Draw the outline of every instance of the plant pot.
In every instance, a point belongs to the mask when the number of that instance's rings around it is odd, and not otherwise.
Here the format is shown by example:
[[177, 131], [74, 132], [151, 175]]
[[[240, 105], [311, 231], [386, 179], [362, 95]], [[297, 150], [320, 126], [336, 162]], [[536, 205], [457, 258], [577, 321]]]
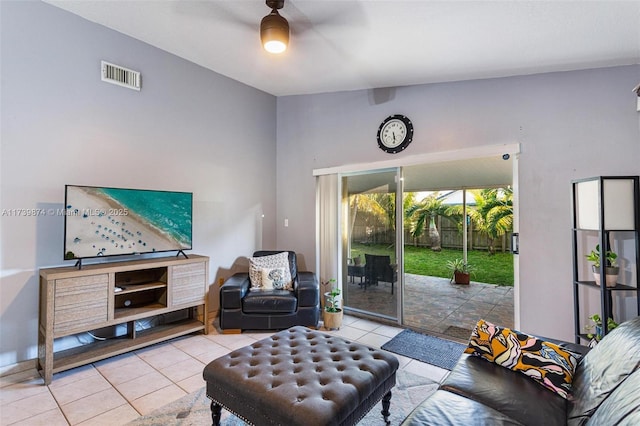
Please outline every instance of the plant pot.
[[595, 335], [594, 339], [598, 342], [601, 338], [602, 334], [602, 326], [598, 325], [596, 325], [594, 326], [595, 330]]
[[456, 284], [463, 284], [468, 285], [470, 282], [470, 275], [471, 274], [462, 272], [456, 271], [454, 273], [454, 280]]
[[[619, 272], [619, 267], [606, 267], [606, 280], [605, 285], [610, 288], [617, 286], [617, 280]], [[600, 271], [593, 266], [593, 272], [594, 278], [596, 285], [600, 286], [601, 280]]]
[[336, 312], [331, 312], [323, 311], [323, 320], [325, 329], [329, 330], [336, 329], [340, 329], [342, 323], [343, 317], [343, 312], [341, 308]]

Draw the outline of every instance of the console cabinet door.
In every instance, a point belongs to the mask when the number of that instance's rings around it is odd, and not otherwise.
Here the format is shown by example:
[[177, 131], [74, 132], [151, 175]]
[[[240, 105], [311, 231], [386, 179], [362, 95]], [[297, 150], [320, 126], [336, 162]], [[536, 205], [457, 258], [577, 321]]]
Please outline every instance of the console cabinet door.
[[61, 279], [55, 280], [54, 313], [54, 336], [70, 334], [74, 330], [89, 330], [91, 325], [105, 323], [108, 319], [108, 300], [109, 278], [108, 274], [95, 275]]
[[190, 303], [203, 303], [206, 292], [206, 272], [205, 268], [206, 263], [194, 263], [172, 266], [171, 292], [172, 296], [172, 306], [177, 306]]

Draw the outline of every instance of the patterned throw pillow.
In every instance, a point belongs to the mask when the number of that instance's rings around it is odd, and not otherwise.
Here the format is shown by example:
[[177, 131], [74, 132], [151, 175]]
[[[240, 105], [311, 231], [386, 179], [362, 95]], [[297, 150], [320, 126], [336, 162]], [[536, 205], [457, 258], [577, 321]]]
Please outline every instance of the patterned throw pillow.
[[273, 255], [254, 257], [249, 258], [249, 275], [252, 289], [259, 289], [263, 288], [262, 279], [262, 268], [271, 268], [269, 269], [282, 268], [284, 271], [284, 283], [281, 289], [289, 290], [293, 290], [292, 279], [289, 267], [288, 252], [283, 252]]
[[497, 326], [480, 319], [472, 333], [468, 347], [464, 352], [480, 357], [504, 367], [524, 374], [566, 399], [569, 394], [577, 360], [573, 353], [564, 349], [557, 345], [520, 332]]
[[284, 278], [285, 276], [284, 272], [285, 268], [262, 268], [262, 278], [261, 276], [262, 284], [262, 289], [268, 290], [271, 289], [277, 289], [281, 290], [285, 288], [285, 283]]

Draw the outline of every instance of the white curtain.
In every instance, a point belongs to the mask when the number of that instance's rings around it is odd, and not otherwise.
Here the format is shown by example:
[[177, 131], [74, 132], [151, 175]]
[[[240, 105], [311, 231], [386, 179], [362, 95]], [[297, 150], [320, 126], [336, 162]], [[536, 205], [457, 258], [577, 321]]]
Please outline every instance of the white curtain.
[[[330, 279], [336, 279], [340, 284], [339, 255], [340, 227], [339, 222], [338, 174], [329, 174], [317, 176], [316, 187], [316, 211], [317, 222], [316, 226], [317, 240], [319, 245], [317, 253], [316, 266], [321, 283], [325, 283]], [[323, 286], [321, 291], [325, 291], [325, 286]]]

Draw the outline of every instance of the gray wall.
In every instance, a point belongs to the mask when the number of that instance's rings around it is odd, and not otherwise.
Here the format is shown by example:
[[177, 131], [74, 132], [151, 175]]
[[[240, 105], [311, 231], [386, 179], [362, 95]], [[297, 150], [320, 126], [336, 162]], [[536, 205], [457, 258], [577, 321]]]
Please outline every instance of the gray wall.
[[[574, 179], [600, 175], [640, 174], [640, 147], [639, 114], [636, 110], [636, 97], [632, 90], [640, 81], [640, 65], [604, 69], [426, 85], [374, 91], [358, 91], [278, 98], [278, 193], [277, 242], [280, 247], [290, 246], [305, 254], [307, 259], [315, 259], [315, 182], [312, 169], [385, 160], [391, 158], [377, 147], [376, 132], [381, 121], [388, 115], [400, 113], [410, 116], [415, 128], [414, 141], [406, 151], [395, 155], [402, 157], [505, 143], [520, 143], [522, 152], [519, 157], [521, 328], [529, 332], [569, 339], [573, 337], [570, 182]], [[284, 217], [289, 218], [289, 228], [283, 228]]]
[[[2, 96], [1, 129], [1, 209], [62, 208], [65, 184], [75, 184], [187, 191], [194, 192], [194, 253], [210, 255], [211, 309], [217, 309], [217, 277], [227, 275], [238, 257], [248, 255], [258, 248], [275, 246], [276, 120], [276, 98], [123, 35], [41, 2], [15, 2], [1, 1]], [[62, 264], [63, 217], [59, 216], [19, 217], [3, 214], [1, 218], [0, 366], [36, 357], [38, 310], [38, 268]], [[138, 92], [99, 81], [101, 59], [142, 72], [143, 88]]]
[[[406, 113], [414, 122], [417, 138], [401, 157], [501, 143], [521, 143], [520, 172], [521, 294], [522, 329], [551, 336], [571, 338], [572, 327], [570, 216], [570, 180], [599, 174], [640, 174], [640, 122], [631, 90], [640, 80], [640, 66], [408, 87], [391, 90], [361, 91], [276, 98], [44, 3], [0, 1], [2, 67], [0, 171], [1, 209], [62, 207], [64, 183], [194, 191], [194, 252], [211, 256], [210, 283], [236, 269], [238, 258], [260, 247], [290, 248], [300, 253], [303, 269], [315, 269], [315, 185], [312, 169], [389, 159], [376, 145], [375, 134], [381, 119], [393, 113]], [[18, 217], [0, 216], [1, 249], [0, 322], [0, 366], [36, 357], [38, 268], [62, 264], [62, 216]], [[138, 93], [99, 81], [99, 60], [105, 60], [143, 72], [143, 90]], [[212, 310], [217, 307], [217, 291], [211, 291]]]

